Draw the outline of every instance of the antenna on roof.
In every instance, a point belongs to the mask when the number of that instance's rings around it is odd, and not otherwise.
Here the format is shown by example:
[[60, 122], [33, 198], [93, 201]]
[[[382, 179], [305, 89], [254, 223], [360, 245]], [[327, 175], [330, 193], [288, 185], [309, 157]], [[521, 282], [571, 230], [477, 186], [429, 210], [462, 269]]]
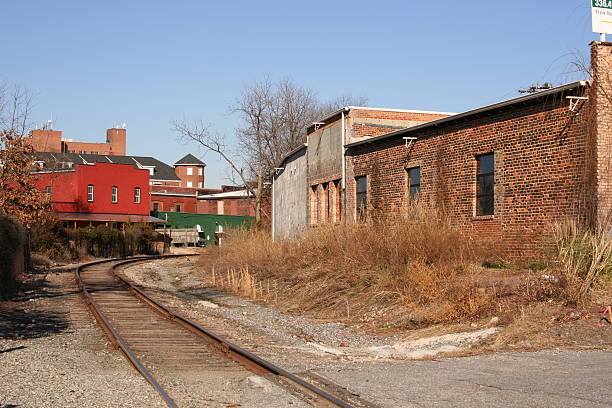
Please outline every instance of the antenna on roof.
[[519, 93], [529, 93], [531, 94], [539, 92], [537, 91], [545, 90], [553, 88], [552, 84], [548, 82], [546, 82], [542, 85], [536, 84], [532, 86], [525, 90], [521, 89], [518, 90]]

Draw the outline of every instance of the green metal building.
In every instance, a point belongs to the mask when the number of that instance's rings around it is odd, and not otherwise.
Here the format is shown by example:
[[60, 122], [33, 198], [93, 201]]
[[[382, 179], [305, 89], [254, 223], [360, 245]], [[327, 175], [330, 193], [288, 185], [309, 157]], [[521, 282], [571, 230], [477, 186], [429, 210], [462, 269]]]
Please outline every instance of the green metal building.
[[[177, 212], [158, 212], [158, 218], [165, 220], [167, 216], [167, 223], [166, 228], [172, 229], [195, 228], [199, 225], [201, 230], [200, 234], [200, 241], [209, 245], [214, 244], [215, 240], [214, 232], [215, 234], [216, 222], [226, 230], [229, 228], [236, 228], [240, 227], [249, 228], [255, 223], [255, 218], [251, 216], [240, 216], [228, 215], [206, 214], [187, 213]], [[159, 224], [156, 228], [163, 228], [163, 224]]]

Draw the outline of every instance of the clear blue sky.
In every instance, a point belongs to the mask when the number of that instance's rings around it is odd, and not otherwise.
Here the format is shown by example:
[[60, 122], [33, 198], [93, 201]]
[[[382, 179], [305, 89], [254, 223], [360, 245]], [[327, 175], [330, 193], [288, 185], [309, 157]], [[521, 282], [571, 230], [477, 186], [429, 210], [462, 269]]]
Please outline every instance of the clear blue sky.
[[[40, 124], [53, 116], [56, 129], [64, 130], [64, 137], [82, 141], [103, 141], [106, 128], [125, 122], [128, 128], [128, 154], [154, 156], [170, 164], [187, 153], [201, 154], [195, 145], [181, 145], [170, 129], [170, 121], [183, 118], [202, 119], [231, 136], [238, 120], [227, 109], [244, 86], [267, 75], [274, 79], [288, 77], [298, 84], [313, 89], [321, 99], [330, 99], [341, 94], [367, 95], [370, 106], [459, 112], [518, 96], [515, 90], [546, 81], [559, 84], [582, 78], [568, 72], [574, 50], [588, 57], [588, 43], [599, 37], [592, 33], [589, 0], [439, 1], [274, 1], [113, 1], [23, 0], [2, 2], [1, 80], [6, 84], [25, 86], [34, 93], [33, 121]], [[210, 153], [202, 157], [208, 164], [206, 186], [215, 187], [225, 182], [226, 166]]]

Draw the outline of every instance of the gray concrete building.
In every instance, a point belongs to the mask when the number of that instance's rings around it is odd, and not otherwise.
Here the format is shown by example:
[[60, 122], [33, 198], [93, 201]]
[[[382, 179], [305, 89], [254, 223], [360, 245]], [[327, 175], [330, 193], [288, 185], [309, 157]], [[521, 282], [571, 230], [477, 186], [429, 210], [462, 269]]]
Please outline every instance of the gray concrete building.
[[307, 225], [307, 213], [308, 209], [307, 204], [308, 197], [307, 192], [307, 174], [306, 145], [302, 145], [297, 149], [289, 153], [279, 165], [274, 174], [272, 188], [272, 232], [274, 241], [289, 241], [303, 228]]

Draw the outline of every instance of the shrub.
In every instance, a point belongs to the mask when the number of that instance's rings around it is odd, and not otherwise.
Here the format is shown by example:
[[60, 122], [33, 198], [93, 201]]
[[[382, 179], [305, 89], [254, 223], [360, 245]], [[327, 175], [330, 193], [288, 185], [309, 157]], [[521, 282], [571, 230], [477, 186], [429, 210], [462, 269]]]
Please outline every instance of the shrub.
[[612, 230], [609, 222], [605, 222], [595, 230], [580, 226], [573, 219], [564, 222], [555, 224], [553, 229], [556, 246], [556, 258], [562, 277], [566, 295], [570, 301], [577, 302], [584, 300], [598, 276], [609, 273], [612, 269]]
[[137, 254], [155, 254], [154, 245], [155, 233], [151, 227], [145, 224], [127, 224], [123, 231], [103, 225], [85, 227], [69, 232], [77, 253], [85, 253], [97, 257], [120, 257], [131, 256]]
[[48, 217], [33, 228], [31, 232], [31, 246], [33, 251], [44, 257], [57, 260], [67, 260], [75, 257], [70, 249], [69, 234], [63, 226], [61, 221], [50, 217]]
[[25, 270], [25, 237], [21, 226], [15, 221], [5, 216], [0, 215], [0, 298], [8, 297], [18, 289], [20, 276]]

